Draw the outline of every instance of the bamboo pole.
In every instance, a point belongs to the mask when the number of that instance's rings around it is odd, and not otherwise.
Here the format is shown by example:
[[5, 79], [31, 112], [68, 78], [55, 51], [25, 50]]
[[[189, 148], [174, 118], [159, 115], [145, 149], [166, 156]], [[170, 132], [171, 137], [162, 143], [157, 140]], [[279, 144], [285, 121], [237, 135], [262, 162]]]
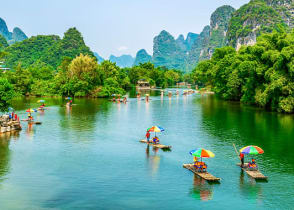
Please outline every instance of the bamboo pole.
[[235, 144], [233, 142], [233, 146], [235, 150], [236, 154], [238, 157], [241, 162], [241, 157], [240, 157], [238, 152], [237, 151]]

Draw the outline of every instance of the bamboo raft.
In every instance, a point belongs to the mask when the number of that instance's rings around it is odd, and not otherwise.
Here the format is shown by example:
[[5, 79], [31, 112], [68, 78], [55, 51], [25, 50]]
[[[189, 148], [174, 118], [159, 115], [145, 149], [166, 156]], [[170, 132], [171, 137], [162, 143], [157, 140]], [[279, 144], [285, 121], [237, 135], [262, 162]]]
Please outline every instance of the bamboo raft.
[[204, 179], [210, 182], [219, 182], [221, 179], [214, 176], [207, 172], [198, 172], [195, 168], [193, 164], [183, 164], [183, 167], [191, 171], [195, 174]]
[[[268, 177], [263, 175], [259, 170], [250, 170], [246, 167], [248, 167], [248, 163], [245, 163], [244, 165], [245, 167], [241, 169], [244, 171], [251, 177], [257, 180], [267, 180], [268, 178]], [[237, 166], [241, 167], [241, 163], [237, 163]]]
[[29, 120], [25, 119], [24, 119], [20, 121], [25, 121], [31, 124], [35, 124], [40, 125], [42, 124], [42, 122]]
[[[168, 146], [160, 144], [156, 144], [150, 143], [149, 144], [156, 148], [165, 149], [171, 149], [172, 146]], [[147, 140], [140, 140], [141, 143], [147, 143]]]

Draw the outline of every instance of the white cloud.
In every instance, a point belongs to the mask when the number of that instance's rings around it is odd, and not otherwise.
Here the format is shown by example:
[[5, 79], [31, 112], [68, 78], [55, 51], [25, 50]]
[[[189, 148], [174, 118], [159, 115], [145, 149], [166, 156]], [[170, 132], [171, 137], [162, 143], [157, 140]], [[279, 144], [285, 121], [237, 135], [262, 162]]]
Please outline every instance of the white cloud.
[[118, 49], [118, 51], [124, 51], [128, 50], [128, 47], [124, 46], [120, 46]]

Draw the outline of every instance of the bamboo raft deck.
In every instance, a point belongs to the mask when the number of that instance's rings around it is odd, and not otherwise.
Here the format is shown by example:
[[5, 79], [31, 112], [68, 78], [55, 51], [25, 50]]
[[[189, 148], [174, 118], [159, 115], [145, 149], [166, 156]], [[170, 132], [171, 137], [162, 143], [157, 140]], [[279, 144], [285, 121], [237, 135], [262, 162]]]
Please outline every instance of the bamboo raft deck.
[[24, 119], [20, 121], [22, 121], [29, 122], [27, 123], [40, 125], [42, 124], [42, 122], [31, 120]]
[[193, 164], [183, 164], [183, 167], [191, 171], [195, 174], [204, 179], [210, 182], [219, 182], [221, 179], [214, 176], [207, 172], [200, 172], [196, 171], [195, 166], [194, 168]]
[[[172, 146], [168, 146], [160, 144], [156, 144], [150, 143], [149, 144], [156, 148], [165, 149], [171, 149]], [[141, 143], [147, 143], [147, 140], [140, 140]]]
[[[245, 163], [244, 165], [245, 167], [241, 169], [244, 171], [251, 177], [257, 180], [267, 180], [268, 178], [268, 177], [263, 175], [259, 170], [248, 170], [247, 165], [248, 167], [248, 163]], [[241, 167], [241, 164], [239, 163], [238, 162], [237, 166]]]

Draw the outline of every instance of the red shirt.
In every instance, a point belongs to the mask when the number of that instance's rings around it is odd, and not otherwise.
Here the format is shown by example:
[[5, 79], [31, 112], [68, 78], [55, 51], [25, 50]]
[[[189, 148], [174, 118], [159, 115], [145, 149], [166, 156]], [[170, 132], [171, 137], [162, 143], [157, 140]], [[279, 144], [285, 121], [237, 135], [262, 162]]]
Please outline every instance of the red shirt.
[[147, 139], [148, 138], [150, 137], [150, 133], [148, 131], [146, 134]]
[[240, 158], [244, 158], [244, 154], [242, 153], [240, 153]]

